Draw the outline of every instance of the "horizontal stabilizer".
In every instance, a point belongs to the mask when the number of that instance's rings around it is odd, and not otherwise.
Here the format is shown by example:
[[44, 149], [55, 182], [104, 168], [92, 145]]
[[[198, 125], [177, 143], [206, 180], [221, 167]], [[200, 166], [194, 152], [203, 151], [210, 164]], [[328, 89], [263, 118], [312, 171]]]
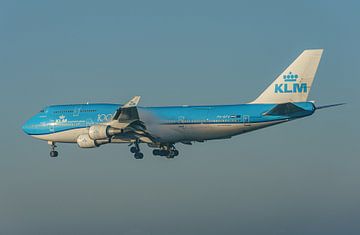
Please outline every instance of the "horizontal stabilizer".
[[293, 116], [302, 113], [306, 112], [308, 111], [292, 103], [282, 103], [284, 104], [279, 104], [267, 112], [262, 115], [269, 116]]

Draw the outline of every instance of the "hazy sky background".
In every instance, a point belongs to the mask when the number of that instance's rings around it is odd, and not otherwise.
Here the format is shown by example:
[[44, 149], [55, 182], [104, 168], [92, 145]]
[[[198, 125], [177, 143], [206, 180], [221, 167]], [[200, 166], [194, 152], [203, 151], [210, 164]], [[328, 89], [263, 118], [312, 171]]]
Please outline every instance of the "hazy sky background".
[[[97, 1], [0, 1], [0, 102], [1, 106], [0, 211], [0, 234], [176, 234], [277, 234], [360, 234], [360, 130], [357, 120], [359, 116], [360, 56], [360, 5], [357, 1]], [[60, 157], [50, 160], [47, 143], [27, 137], [21, 130], [21, 125], [43, 107], [52, 104], [88, 102], [125, 102], [135, 95], [142, 95], [141, 105], [216, 104], [248, 102], [255, 98], [303, 50], [309, 48], [325, 48], [324, 54], [310, 96], [319, 105], [348, 101], [346, 106], [320, 111], [308, 118], [239, 136], [229, 140], [200, 143], [190, 146], [178, 145], [181, 155], [173, 160], [152, 157], [150, 148], [143, 146], [145, 157], [142, 161], [134, 160], [127, 145], [110, 145], [90, 150], [79, 149], [76, 145], [59, 144]]]

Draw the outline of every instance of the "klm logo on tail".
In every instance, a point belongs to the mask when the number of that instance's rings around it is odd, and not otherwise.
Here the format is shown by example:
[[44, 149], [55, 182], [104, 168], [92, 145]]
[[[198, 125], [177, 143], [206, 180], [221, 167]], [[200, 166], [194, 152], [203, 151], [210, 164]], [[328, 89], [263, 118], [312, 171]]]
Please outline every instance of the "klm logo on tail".
[[275, 85], [275, 93], [307, 93], [307, 84], [305, 83], [296, 83], [296, 82], [299, 77], [297, 74], [292, 74], [292, 72], [289, 72], [289, 74], [283, 76], [284, 83], [276, 84]]

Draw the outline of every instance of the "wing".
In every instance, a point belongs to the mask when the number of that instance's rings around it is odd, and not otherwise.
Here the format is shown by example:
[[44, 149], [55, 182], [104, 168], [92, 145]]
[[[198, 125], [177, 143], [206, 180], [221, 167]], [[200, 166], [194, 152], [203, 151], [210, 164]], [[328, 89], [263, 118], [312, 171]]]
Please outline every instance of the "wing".
[[114, 136], [113, 138], [118, 139], [140, 140], [147, 143], [156, 143], [156, 138], [152, 136], [146, 131], [146, 127], [144, 123], [140, 120], [137, 106], [140, 100], [141, 96], [135, 96], [128, 102], [117, 110], [113, 117], [112, 121], [108, 124], [111, 126], [118, 129], [120, 129], [123, 131], [121, 133]]
[[128, 102], [117, 110], [112, 120], [117, 120], [120, 122], [128, 122], [132, 120], [138, 120], [139, 118], [137, 110], [137, 105], [139, 102], [141, 97], [139, 96], [135, 96]]

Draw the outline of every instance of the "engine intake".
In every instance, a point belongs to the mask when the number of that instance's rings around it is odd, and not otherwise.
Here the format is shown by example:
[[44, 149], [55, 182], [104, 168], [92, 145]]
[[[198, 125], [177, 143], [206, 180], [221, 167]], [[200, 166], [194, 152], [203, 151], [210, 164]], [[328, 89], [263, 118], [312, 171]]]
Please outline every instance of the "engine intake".
[[89, 137], [93, 140], [98, 140], [110, 138], [112, 136], [116, 134], [122, 133], [122, 130], [120, 129], [114, 128], [108, 125], [94, 125], [89, 128]]
[[92, 148], [99, 147], [101, 145], [105, 144], [110, 143], [110, 139], [96, 140], [91, 139], [89, 135], [85, 134], [81, 135], [77, 138], [77, 143], [80, 148]]

